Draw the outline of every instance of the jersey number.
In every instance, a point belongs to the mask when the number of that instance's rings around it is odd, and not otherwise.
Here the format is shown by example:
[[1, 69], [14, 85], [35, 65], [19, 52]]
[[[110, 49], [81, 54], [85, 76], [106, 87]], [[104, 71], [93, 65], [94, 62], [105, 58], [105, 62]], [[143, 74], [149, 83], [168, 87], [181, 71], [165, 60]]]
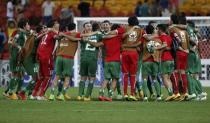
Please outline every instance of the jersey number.
[[[95, 51], [96, 48], [91, 45], [87, 43], [86, 46], [85, 50], [94, 51]], [[97, 42], [97, 40], [88, 40], [91, 42]]]
[[44, 36], [42, 40], [41, 45], [46, 45], [46, 40], [48, 36], [48, 34]]

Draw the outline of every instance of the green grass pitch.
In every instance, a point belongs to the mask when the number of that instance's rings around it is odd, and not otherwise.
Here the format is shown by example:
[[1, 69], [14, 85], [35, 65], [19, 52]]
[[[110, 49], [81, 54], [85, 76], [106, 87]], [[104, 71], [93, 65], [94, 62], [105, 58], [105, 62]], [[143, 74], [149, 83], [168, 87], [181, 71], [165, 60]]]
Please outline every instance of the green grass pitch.
[[[96, 101], [98, 94], [98, 88], [94, 88], [93, 98], [95, 98], [95, 101], [85, 102], [79, 102], [74, 99], [70, 101], [61, 102], [57, 101], [49, 102], [51, 101], [34, 101], [30, 100], [24, 101], [14, 101], [5, 99], [2, 95], [0, 97], [0, 123], [210, 123], [210, 88], [205, 88], [205, 90], [208, 94], [208, 100], [200, 102], [195, 101], [185, 102], [157, 102], [153, 101], [149, 102], [143, 102], [139, 101], [135, 102], [115, 101], [111, 102], [104, 102]], [[76, 98], [78, 88], [70, 88], [68, 93], [73, 97], [71, 98]], [[3, 89], [0, 89], [1, 94], [3, 91]]]

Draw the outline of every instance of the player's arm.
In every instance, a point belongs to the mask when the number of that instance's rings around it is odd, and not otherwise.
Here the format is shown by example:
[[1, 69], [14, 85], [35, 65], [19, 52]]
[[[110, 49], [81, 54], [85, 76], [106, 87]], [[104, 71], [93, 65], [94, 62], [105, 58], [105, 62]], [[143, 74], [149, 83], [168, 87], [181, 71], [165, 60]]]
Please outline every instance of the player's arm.
[[80, 33], [81, 37], [86, 37], [100, 33], [99, 31], [93, 31], [95, 32], [85, 33], [81, 33], [81, 35]]
[[103, 39], [108, 39], [118, 36], [116, 35], [108, 35], [110, 34], [102, 36]]
[[59, 32], [59, 36], [63, 36], [67, 38], [72, 41], [78, 41], [82, 39], [80, 38], [76, 38], [72, 36], [65, 34], [61, 32], [60, 34]]
[[144, 34], [143, 37], [147, 40], [151, 40], [157, 37], [157, 36], [150, 34]]
[[93, 42], [86, 40], [83, 41], [86, 42], [95, 47], [100, 47], [104, 45], [103, 42]]
[[167, 43], [165, 41], [161, 46], [157, 47], [154, 48], [157, 50], [171, 50], [171, 48], [167, 46]]

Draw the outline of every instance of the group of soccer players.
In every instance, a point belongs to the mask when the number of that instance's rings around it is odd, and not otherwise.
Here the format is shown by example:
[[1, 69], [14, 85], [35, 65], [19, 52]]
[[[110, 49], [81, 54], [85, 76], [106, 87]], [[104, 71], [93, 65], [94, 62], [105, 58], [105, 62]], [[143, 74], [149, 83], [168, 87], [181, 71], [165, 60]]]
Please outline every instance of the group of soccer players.
[[[37, 100], [70, 100], [71, 98], [68, 93], [69, 83], [72, 77], [75, 53], [79, 51], [80, 57], [80, 68], [79, 73], [81, 77], [78, 90], [77, 100], [90, 101], [96, 76], [98, 57], [102, 54], [104, 73], [104, 80], [101, 85], [98, 99], [101, 101], [112, 101], [116, 89], [117, 91], [117, 98], [122, 98], [129, 101], [135, 101], [139, 100], [148, 101], [150, 97], [158, 101], [162, 100], [169, 101], [175, 100], [179, 101], [188, 100], [207, 100], [207, 93], [203, 92], [202, 85], [198, 78], [201, 68], [198, 46], [198, 40], [199, 36], [197, 31], [193, 22], [187, 21], [185, 15], [171, 15], [171, 19], [170, 24], [158, 24], [154, 22], [150, 22], [145, 29], [140, 27], [138, 19], [134, 16], [128, 18], [128, 25], [111, 24], [107, 19], [100, 24], [89, 22], [83, 23], [83, 32], [75, 32], [76, 25], [73, 23], [66, 24], [64, 29], [60, 30], [59, 22], [55, 20], [49, 21], [46, 26], [38, 26], [35, 31], [31, 31], [30, 26], [27, 20], [23, 19], [19, 21], [17, 30], [12, 35], [9, 40], [10, 56], [9, 60], [11, 73], [11, 79], [8, 87], [3, 94], [7, 98], [15, 100], [19, 99], [24, 100], [28, 99]], [[25, 73], [33, 77], [27, 86], [23, 86], [23, 77]], [[167, 97], [164, 99], [161, 90], [162, 82], [168, 93]], [[123, 95], [121, 91], [121, 84], [119, 80], [121, 71], [122, 71], [123, 89]], [[50, 95], [44, 95], [48, 87], [50, 90]], [[52, 70], [57, 74], [52, 78]], [[130, 81], [130, 94], [127, 90]], [[89, 83], [85, 92], [86, 81]], [[106, 88], [108, 91], [107, 97], [105, 93]], [[154, 86], [156, 94], [153, 91], [153, 85]], [[142, 81], [138, 80], [141, 75]]]

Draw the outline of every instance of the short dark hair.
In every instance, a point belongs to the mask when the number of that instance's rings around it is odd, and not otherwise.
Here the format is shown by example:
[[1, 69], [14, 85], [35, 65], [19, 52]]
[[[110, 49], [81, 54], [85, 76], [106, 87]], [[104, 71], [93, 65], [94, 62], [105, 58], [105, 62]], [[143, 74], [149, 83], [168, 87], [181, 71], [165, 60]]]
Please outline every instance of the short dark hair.
[[101, 23], [107, 23], [111, 24], [109, 20], [105, 20]]
[[149, 20], [148, 25], [151, 25], [153, 23], [157, 23], [154, 21], [150, 21]]
[[19, 20], [18, 24], [18, 28], [22, 28], [23, 29], [27, 24], [28, 22], [29, 21], [23, 18]]
[[130, 26], [134, 26], [139, 25], [139, 22], [137, 17], [135, 16], [130, 17], [128, 19], [128, 23]]
[[174, 24], [178, 24], [179, 22], [178, 16], [176, 14], [172, 14], [170, 17], [170, 18], [173, 23]]
[[114, 24], [111, 26], [111, 30], [115, 30], [119, 28], [121, 26], [118, 24]]
[[42, 25], [38, 25], [36, 28], [36, 32], [39, 33], [40, 33], [43, 28], [43, 26]]
[[89, 22], [85, 22], [83, 25], [84, 28], [86, 24], [92, 24]]
[[92, 30], [95, 31], [99, 30], [100, 28], [99, 24], [96, 22], [95, 21], [92, 25]]
[[185, 25], [187, 23], [186, 16], [184, 12], [182, 12], [179, 17], [179, 24], [184, 24]]
[[157, 27], [158, 29], [164, 32], [168, 31], [167, 30], [167, 26], [169, 25], [165, 24], [158, 24]]
[[69, 23], [67, 26], [68, 30], [71, 31], [75, 29], [76, 28], [76, 24], [74, 23]]
[[147, 35], [148, 34], [152, 34], [154, 31], [154, 27], [151, 25], [147, 25], [145, 30], [146, 30]]
[[57, 21], [58, 20], [50, 20], [47, 24], [48, 29], [49, 28], [52, 28]]

